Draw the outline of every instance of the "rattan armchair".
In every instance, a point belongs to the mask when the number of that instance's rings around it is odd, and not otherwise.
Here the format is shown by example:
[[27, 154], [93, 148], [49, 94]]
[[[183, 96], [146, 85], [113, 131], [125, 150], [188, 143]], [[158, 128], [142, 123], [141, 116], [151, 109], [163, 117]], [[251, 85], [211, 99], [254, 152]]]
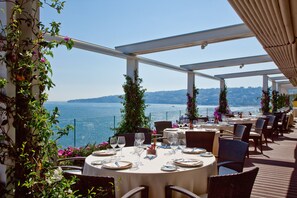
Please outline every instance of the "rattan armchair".
[[[208, 183], [208, 193], [207, 198], [250, 198], [251, 193], [259, 168], [257, 167], [247, 171], [243, 172], [229, 175], [217, 176], [210, 176]], [[170, 185], [165, 186], [165, 198], [172, 198], [173, 192], [177, 192], [182, 194], [190, 198], [200, 198], [199, 196], [188, 190], [184, 188], [178, 186]], [[204, 194], [203, 197], [206, 197]]]

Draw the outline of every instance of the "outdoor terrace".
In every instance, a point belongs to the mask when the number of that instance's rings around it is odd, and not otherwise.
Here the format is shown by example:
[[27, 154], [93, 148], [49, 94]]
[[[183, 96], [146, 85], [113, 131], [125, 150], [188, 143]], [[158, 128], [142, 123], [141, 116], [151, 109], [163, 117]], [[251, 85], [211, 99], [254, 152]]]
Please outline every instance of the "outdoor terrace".
[[260, 167], [259, 172], [254, 185], [251, 197], [256, 198], [264, 197], [275, 198], [286, 197], [290, 198], [297, 197], [297, 162], [296, 164], [297, 156], [297, 129], [295, 125], [290, 133], [286, 133], [282, 136], [275, 140], [274, 143], [270, 142], [268, 143], [268, 147], [264, 146], [263, 149], [263, 154], [254, 151], [253, 145], [250, 145], [250, 157], [246, 161], [245, 166], [247, 170], [250, 167], [255, 166]]

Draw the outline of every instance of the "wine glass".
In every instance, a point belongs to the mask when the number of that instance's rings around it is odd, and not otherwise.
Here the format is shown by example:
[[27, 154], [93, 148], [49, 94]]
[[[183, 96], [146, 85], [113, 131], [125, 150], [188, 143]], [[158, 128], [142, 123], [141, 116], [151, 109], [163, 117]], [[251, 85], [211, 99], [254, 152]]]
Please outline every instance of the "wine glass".
[[144, 150], [143, 146], [142, 148], [142, 143], [138, 141], [135, 141], [134, 144], [134, 151], [135, 153], [138, 157], [137, 164], [136, 162], [137, 167], [143, 165], [140, 160], [140, 157], [142, 153]]
[[169, 133], [168, 140], [167, 138], [169, 145], [170, 143], [171, 150], [172, 148], [172, 152], [174, 155], [175, 151], [175, 148], [176, 150], [178, 145], [177, 144], [177, 134], [173, 133], [171, 133], [170, 135]]
[[180, 139], [179, 140], [179, 144], [178, 142], [179, 146], [179, 147], [181, 150], [182, 155], [183, 155], [183, 151], [186, 147], [186, 138], [184, 137]]
[[115, 151], [115, 149], [118, 144], [118, 137], [111, 137], [110, 140], [110, 145], [113, 149], [114, 153]]
[[144, 133], [135, 133], [135, 141], [140, 143], [141, 146], [145, 140], [145, 136]]
[[120, 147], [121, 153], [121, 157], [124, 157], [122, 152], [122, 148], [124, 147], [126, 143], [125, 138], [124, 136], [119, 136], [118, 139], [118, 146]]

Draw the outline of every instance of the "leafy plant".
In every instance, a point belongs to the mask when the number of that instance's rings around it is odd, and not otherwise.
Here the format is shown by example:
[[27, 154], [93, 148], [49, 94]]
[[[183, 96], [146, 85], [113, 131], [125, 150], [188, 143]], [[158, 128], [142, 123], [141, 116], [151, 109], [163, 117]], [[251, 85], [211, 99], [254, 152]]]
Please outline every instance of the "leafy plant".
[[197, 105], [196, 99], [197, 101], [197, 96], [199, 93], [199, 91], [194, 85], [193, 90], [193, 98], [188, 92], [187, 95], [187, 114], [186, 112], [187, 117], [191, 120], [194, 120], [199, 117]]
[[[24, 1], [20, 0], [12, 1], [8, 0], [5, 2], [11, 5], [9, 20], [5, 27], [1, 21], [1, 32], [3, 36], [1, 41], [0, 50], [7, 52], [0, 57], [0, 61], [6, 65], [9, 78], [0, 80], [0, 88], [4, 88], [7, 82], [10, 87], [15, 87], [15, 96], [8, 96], [1, 92], [0, 95], [0, 102], [3, 106], [2, 111], [6, 114], [8, 122], [2, 123], [1, 127], [4, 140], [0, 144], [0, 161], [8, 166], [7, 175], [7, 191], [5, 196], [9, 195], [16, 197], [74, 197], [73, 193], [69, 187], [74, 181], [63, 178], [59, 170], [53, 170], [54, 160], [57, 154], [57, 150], [56, 140], [62, 136], [69, 133], [72, 127], [68, 126], [64, 128], [59, 128], [57, 119], [59, 115], [57, 107], [52, 112], [48, 112], [43, 105], [48, 97], [46, 91], [52, 88], [54, 84], [51, 79], [52, 72], [50, 62], [45, 58], [48, 56], [53, 56], [52, 49], [60, 45], [64, 45], [70, 50], [73, 43], [71, 39], [67, 38], [61, 41], [55, 41], [49, 42], [44, 39], [44, 35], [47, 34], [54, 36], [59, 33], [60, 23], [52, 22], [50, 27], [45, 27], [37, 18], [40, 7], [47, 5], [60, 12], [64, 6], [64, 2], [59, 0], [44, 1], [36, 0]], [[15, 139], [11, 137], [12, 127], [15, 127]], [[56, 139], [52, 138], [56, 132]]]
[[277, 91], [275, 90], [273, 90], [272, 93], [271, 106], [272, 104], [272, 112], [277, 112], [278, 109], [282, 107], [278, 106], [280, 105], [279, 102], [279, 95]]
[[270, 100], [270, 89], [269, 89], [266, 91], [262, 90], [261, 105], [262, 114], [263, 112], [264, 114], [269, 112], [270, 108], [269, 104]]
[[116, 128], [116, 133], [119, 134], [128, 133], [132, 133], [137, 131], [139, 127], [148, 127], [149, 119], [145, 115], [145, 110], [147, 106], [145, 103], [144, 96], [146, 89], [142, 88], [141, 83], [142, 83], [142, 79], [138, 77], [138, 73], [136, 70], [134, 73], [134, 80], [130, 77], [125, 75], [126, 81], [123, 87], [125, 94], [125, 95], [119, 97], [124, 101], [120, 102], [122, 103], [124, 108], [122, 109], [121, 110], [122, 118], [118, 128]]
[[226, 84], [222, 90], [221, 90], [219, 98], [219, 105], [218, 112], [220, 112], [222, 114], [229, 114], [230, 112], [229, 105], [228, 107], [227, 92], [227, 88]]

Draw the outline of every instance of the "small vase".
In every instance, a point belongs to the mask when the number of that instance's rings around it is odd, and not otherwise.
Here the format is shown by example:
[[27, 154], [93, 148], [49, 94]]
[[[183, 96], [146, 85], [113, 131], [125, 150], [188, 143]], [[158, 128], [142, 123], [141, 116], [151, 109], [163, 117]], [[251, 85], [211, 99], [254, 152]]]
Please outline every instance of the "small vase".
[[157, 153], [156, 149], [148, 148], [147, 151], [147, 155], [157, 155]]

